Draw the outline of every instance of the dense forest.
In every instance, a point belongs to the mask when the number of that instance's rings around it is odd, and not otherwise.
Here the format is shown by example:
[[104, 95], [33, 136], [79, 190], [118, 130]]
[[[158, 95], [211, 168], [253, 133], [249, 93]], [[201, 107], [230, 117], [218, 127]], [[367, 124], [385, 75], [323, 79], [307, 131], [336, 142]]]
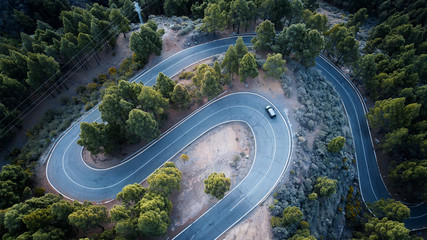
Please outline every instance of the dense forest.
[[[118, 34], [130, 38], [130, 48], [134, 54], [123, 62], [119, 69], [111, 68], [107, 74], [100, 74], [92, 84], [78, 88], [76, 97], [64, 100], [61, 108], [46, 113], [43, 123], [26, 132], [29, 139], [25, 148], [13, 150], [8, 157], [14, 162], [3, 167], [0, 176], [0, 233], [4, 239], [57, 239], [85, 237], [92, 239], [133, 239], [140, 235], [151, 237], [164, 235], [170, 223], [169, 215], [172, 207], [169, 197], [172, 191], [180, 188], [181, 172], [171, 163], [156, 171], [148, 180], [149, 188], [144, 188], [137, 184], [127, 186], [116, 196], [121, 203], [108, 212], [105, 207], [88, 203], [72, 203], [57, 196], [47, 194], [31, 180], [34, 163], [53, 138], [68, 127], [73, 120], [102, 100], [99, 106], [102, 119], [109, 124], [82, 123], [79, 143], [94, 154], [115, 151], [117, 146], [143, 140], [148, 142], [159, 135], [159, 129], [167, 118], [165, 111], [169, 108], [188, 108], [191, 98], [214, 97], [222, 91], [221, 84], [227, 84], [237, 76], [243, 82], [258, 75], [258, 69], [262, 68], [269, 75], [286, 82], [283, 56], [287, 58], [302, 86], [319, 95], [307, 93], [303, 103], [317, 102], [315, 109], [300, 111], [297, 117], [306, 131], [312, 131], [322, 112], [330, 111], [337, 126], [325, 129], [315, 143], [320, 159], [329, 158], [348, 168], [350, 164], [343, 157], [350, 155], [351, 147], [344, 137], [328, 138], [333, 133], [346, 134], [335, 127], [345, 125], [345, 118], [342, 112], [321, 104], [323, 97], [339, 104], [330, 87], [317, 81], [322, 78], [311, 71], [316, 56], [322, 52], [339, 66], [349, 68], [351, 77], [373, 104], [366, 116], [378, 142], [377, 146], [385, 155], [391, 170], [388, 174], [394, 185], [412, 202], [427, 201], [427, 1], [382, 0], [358, 1], [324, 0], [328, 3], [351, 12], [346, 22], [330, 26], [327, 17], [316, 12], [319, 6], [317, 0], [214, 0], [206, 1], [184, 0], [139, 0], [145, 24], [129, 37], [125, 34], [131, 30], [130, 23], [140, 22], [131, 0], [90, 1], [58, 0], [26, 1], [0, 0], [0, 146], [6, 146], [28, 112], [45, 98], [53, 98], [66, 87], [70, 75], [81, 68], [91, 59], [102, 65], [102, 60], [97, 53], [114, 49]], [[376, 217], [364, 213], [357, 190], [331, 177], [335, 174], [349, 175], [335, 168], [329, 177], [313, 175], [304, 191], [291, 188], [279, 188], [275, 195], [271, 223], [276, 239], [316, 239], [313, 235], [334, 238], [334, 232], [320, 231], [306, 221], [313, 216], [306, 209], [327, 210], [328, 201], [340, 201], [338, 211], [346, 211], [345, 218], [356, 239], [412, 239], [402, 222], [409, 216], [409, 209], [399, 202], [392, 200], [381, 200], [368, 206]], [[153, 88], [125, 81], [146, 64], [150, 54], [161, 54], [163, 29], [158, 29], [155, 22], [146, 20], [150, 14], [179, 15], [202, 19], [200, 30], [214, 35], [227, 28], [237, 33], [248, 30], [258, 19], [263, 22], [256, 27], [257, 36], [252, 40], [253, 49], [247, 49], [241, 38], [226, 53], [223, 59], [211, 66], [203, 64], [179, 76], [190, 80], [197, 87], [194, 93], [160, 73]], [[370, 30], [366, 45], [361, 48], [359, 32], [369, 18], [377, 24]], [[269, 52], [267, 59], [259, 59], [255, 51]], [[287, 199], [293, 192], [303, 200]], [[113, 229], [104, 229], [105, 223], [114, 222]], [[90, 230], [101, 228], [101, 234], [89, 234]], [[320, 162], [315, 168], [328, 168]], [[346, 197], [333, 194], [344, 191]], [[334, 155], [342, 150], [342, 155]]]

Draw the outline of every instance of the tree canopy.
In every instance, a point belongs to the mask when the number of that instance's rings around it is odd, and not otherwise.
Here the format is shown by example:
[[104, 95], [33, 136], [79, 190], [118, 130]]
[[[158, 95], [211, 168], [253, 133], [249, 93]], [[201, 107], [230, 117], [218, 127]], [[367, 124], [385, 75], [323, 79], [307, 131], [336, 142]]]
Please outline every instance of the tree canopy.
[[279, 53], [273, 55], [268, 53], [266, 63], [264, 63], [263, 68], [263, 70], [265, 70], [267, 75], [271, 76], [278, 79], [279, 78], [281, 77], [283, 73], [287, 70], [285, 66], [286, 61], [282, 59], [282, 55]]
[[176, 168], [175, 164], [171, 162], [167, 162], [162, 168], [158, 169], [152, 174], [150, 176], [147, 180], [150, 186], [149, 189], [151, 191], [165, 196], [170, 195], [173, 190], [180, 190], [181, 172]]
[[215, 173], [210, 174], [207, 179], [204, 180], [205, 188], [205, 193], [209, 194], [217, 198], [218, 199], [222, 199], [224, 196], [225, 192], [229, 191], [231, 185], [231, 181], [230, 178], [227, 178], [224, 173], [219, 173], [213, 172]]
[[332, 153], [336, 153], [340, 151], [344, 146], [346, 139], [344, 137], [340, 136], [333, 138], [328, 144], [327, 149], [328, 147], [328, 151], [330, 151]]
[[272, 45], [273, 45], [276, 34], [275, 32], [274, 25], [271, 21], [267, 20], [266, 20], [256, 27], [256, 31], [257, 35], [250, 41], [255, 49], [266, 50], [270, 50]]
[[336, 192], [337, 186], [337, 180], [333, 179], [329, 179], [328, 177], [324, 176], [322, 177], [318, 177], [314, 186], [314, 189], [317, 194], [322, 197], [325, 196], [329, 197], [330, 196]]
[[312, 29], [307, 28], [305, 24], [301, 23], [299, 24], [294, 24], [288, 27], [286, 27], [276, 36], [275, 45], [273, 46], [273, 50], [278, 53], [280, 53], [284, 56], [291, 55], [295, 60], [300, 61], [304, 65], [308, 67], [314, 65], [314, 58], [319, 55], [320, 51], [324, 48], [325, 44], [324, 38], [318, 30]]

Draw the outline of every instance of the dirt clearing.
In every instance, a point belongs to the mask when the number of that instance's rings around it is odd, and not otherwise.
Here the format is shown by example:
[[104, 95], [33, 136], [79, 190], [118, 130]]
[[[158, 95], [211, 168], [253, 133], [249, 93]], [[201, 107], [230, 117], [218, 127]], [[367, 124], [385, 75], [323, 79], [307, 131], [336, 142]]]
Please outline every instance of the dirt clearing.
[[[172, 160], [182, 172], [181, 191], [172, 195], [173, 208], [171, 217], [172, 221], [168, 235], [173, 236], [177, 234], [189, 224], [196, 219], [219, 200], [205, 193], [203, 180], [207, 178], [213, 172], [223, 172], [227, 177], [231, 178], [231, 188], [234, 188], [248, 173], [253, 161], [254, 155], [254, 143], [251, 131], [247, 125], [242, 123], [235, 122], [221, 125], [213, 129], [206, 133], [196, 141], [175, 156]], [[186, 154], [189, 158], [188, 162], [180, 159], [181, 154]]]

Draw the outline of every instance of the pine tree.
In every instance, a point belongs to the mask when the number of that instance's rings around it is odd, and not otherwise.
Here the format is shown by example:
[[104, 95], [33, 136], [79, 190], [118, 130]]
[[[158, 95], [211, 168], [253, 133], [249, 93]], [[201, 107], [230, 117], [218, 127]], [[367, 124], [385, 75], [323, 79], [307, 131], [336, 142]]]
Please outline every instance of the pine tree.
[[240, 80], [242, 82], [246, 82], [246, 78], [248, 77], [253, 78], [257, 77], [259, 73], [258, 70], [255, 58], [252, 53], [247, 53], [242, 59], [240, 62], [240, 66], [241, 66], [239, 70]]

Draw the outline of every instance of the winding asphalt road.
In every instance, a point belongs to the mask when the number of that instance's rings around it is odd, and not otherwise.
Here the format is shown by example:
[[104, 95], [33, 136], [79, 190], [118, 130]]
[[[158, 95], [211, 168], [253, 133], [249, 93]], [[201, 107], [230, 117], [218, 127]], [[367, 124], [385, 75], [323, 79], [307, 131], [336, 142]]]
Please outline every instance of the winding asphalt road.
[[[116, 194], [126, 185], [144, 180], [157, 168], [210, 129], [225, 122], [238, 121], [246, 123], [252, 130], [256, 144], [256, 156], [251, 170], [242, 182], [238, 185], [223, 199], [175, 238], [180, 239], [213, 239], [232, 226], [259, 204], [273, 190], [286, 168], [291, 157], [292, 135], [288, 120], [277, 107], [279, 115], [276, 119], [270, 120], [264, 109], [266, 105], [274, 105], [266, 97], [251, 93], [237, 93], [228, 95], [210, 103], [202, 109], [191, 115], [148, 148], [127, 161], [115, 167], [103, 170], [91, 168], [84, 163], [81, 158], [82, 147], [76, 144], [80, 132], [79, 123], [72, 127], [59, 139], [48, 158], [46, 174], [51, 185], [60, 193], [69, 198], [79, 200], [102, 201], [115, 198]], [[335, 87], [343, 99], [350, 121], [355, 143], [360, 183], [364, 200], [368, 202], [372, 202], [382, 197], [389, 197], [378, 171], [366, 121], [364, 117], [363, 106], [349, 83], [330, 65], [323, 59], [317, 58], [317, 67]], [[225, 52], [230, 44], [235, 44], [236, 37], [211, 42], [186, 49], [166, 59], [134, 80], [149, 86], [153, 85], [159, 72], [171, 76], [177, 74], [184, 68], [203, 59]], [[412, 218], [408, 220], [407, 227], [418, 227], [427, 222], [426, 210], [424, 204], [412, 209]], [[96, 121], [100, 122], [100, 112], [96, 109], [80, 120], [88, 122]], [[251, 37], [244, 37], [245, 44], [250, 44]]]

